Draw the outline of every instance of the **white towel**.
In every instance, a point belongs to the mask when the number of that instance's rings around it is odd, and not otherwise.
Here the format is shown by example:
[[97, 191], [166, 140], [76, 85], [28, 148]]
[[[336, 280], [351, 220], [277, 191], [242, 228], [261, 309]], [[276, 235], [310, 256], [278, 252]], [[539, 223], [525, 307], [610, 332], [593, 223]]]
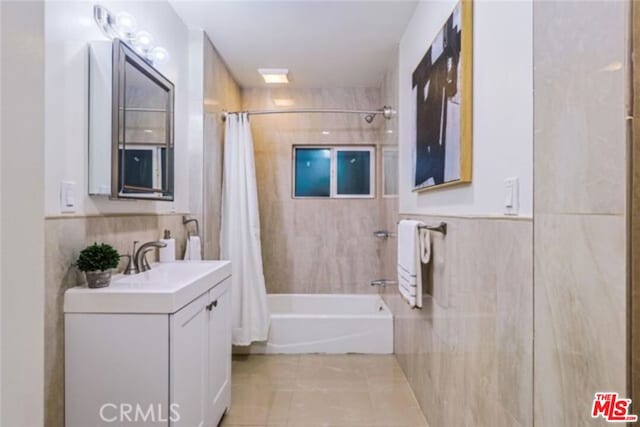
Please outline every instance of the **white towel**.
[[420, 221], [410, 220], [401, 220], [398, 225], [398, 264], [397, 268], [398, 276], [398, 286], [401, 294], [411, 307], [422, 307], [422, 263], [428, 263], [430, 259], [430, 234], [428, 230], [419, 228], [425, 224]]
[[185, 251], [184, 260], [202, 260], [201, 251], [201, 242], [199, 236], [189, 236], [187, 239]]

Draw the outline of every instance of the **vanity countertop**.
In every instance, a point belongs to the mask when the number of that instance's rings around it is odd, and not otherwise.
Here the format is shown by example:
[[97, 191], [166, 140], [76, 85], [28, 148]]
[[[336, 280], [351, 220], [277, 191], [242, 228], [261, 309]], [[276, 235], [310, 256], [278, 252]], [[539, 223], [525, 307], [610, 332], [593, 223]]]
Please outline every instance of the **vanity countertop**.
[[154, 264], [150, 271], [128, 276], [122, 275], [113, 276], [110, 286], [104, 288], [92, 289], [85, 286], [70, 288], [65, 292], [64, 305], [64, 313], [130, 313], [134, 314], [149, 313], [174, 313], [231, 275], [231, 261], [177, 261], [175, 262]]

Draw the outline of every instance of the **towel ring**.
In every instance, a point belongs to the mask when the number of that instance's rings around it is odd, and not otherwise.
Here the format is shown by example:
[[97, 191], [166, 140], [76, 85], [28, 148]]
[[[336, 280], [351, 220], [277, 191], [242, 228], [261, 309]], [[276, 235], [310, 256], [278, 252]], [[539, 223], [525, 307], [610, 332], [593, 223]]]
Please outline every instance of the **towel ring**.
[[195, 224], [196, 233], [194, 234], [189, 233], [191, 232], [187, 232], [188, 237], [189, 236], [194, 235], [200, 236], [199, 229], [199, 223], [197, 219], [193, 218], [187, 218], [187, 216], [183, 216], [183, 225], [187, 226], [190, 223], [194, 222]]

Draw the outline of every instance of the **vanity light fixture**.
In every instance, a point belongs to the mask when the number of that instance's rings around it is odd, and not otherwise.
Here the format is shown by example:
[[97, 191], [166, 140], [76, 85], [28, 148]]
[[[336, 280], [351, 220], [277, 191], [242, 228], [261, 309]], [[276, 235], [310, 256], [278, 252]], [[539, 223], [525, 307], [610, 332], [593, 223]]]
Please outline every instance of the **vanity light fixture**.
[[116, 15], [115, 20], [115, 27], [116, 31], [120, 38], [125, 39], [130, 39], [137, 29], [136, 22], [135, 18], [130, 14], [126, 12], [121, 12]]
[[270, 84], [285, 84], [289, 83], [288, 74], [289, 70], [285, 68], [278, 69], [274, 68], [261, 68], [257, 72], [264, 78], [265, 83]]
[[152, 47], [153, 41], [153, 37], [149, 32], [145, 31], [138, 31], [131, 40], [132, 44], [137, 47], [139, 47], [145, 51], [150, 51]]
[[330, 131], [325, 130], [321, 132], [323, 136], [324, 135], [330, 135]]
[[162, 64], [167, 62], [169, 58], [169, 54], [167, 50], [162, 47], [158, 46], [150, 50], [149, 55], [150, 58], [154, 64]]
[[135, 17], [128, 12], [122, 11], [115, 15], [101, 5], [94, 5], [94, 20], [104, 35], [111, 40], [119, 38], [131, 47], [148, 61], [154, 64], [161, 64], [166, 62], [169, 58], [169, 54], [167, 50], [160, 46], [154, 46], [154, 40], [152, 35], [147, 31], [141, 30], [137, 31], [137, 23]]

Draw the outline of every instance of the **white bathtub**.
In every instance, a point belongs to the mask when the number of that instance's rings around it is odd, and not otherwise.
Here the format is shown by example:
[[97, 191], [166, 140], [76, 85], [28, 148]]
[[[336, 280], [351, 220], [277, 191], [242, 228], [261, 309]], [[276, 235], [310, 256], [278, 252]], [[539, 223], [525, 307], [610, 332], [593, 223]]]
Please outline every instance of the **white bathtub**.
[[391, 354], [393, 350], [393, 321], [391, 312], [381, 298], [376, 295], [310, 294], [272, 294], [267, 296], [271, 315], [271, 324], [268, 342], [253, 343], [246, 351], [259, 354], [283, 354], [328, 353], [339, 354], [352, 353], [375, 354]]

